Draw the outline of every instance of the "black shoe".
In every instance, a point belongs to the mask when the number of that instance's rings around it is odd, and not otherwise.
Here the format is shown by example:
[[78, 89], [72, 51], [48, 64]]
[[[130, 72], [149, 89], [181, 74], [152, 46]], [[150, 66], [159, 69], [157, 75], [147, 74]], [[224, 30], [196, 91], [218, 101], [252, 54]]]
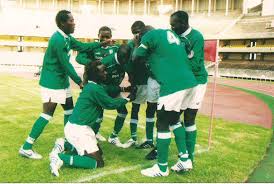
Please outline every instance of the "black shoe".
[[155, 147], [153, 143], [150, 141], [146, 141], [144, 142], [135, 148], [138, 149], [143, 149], [154, 148]]
[[148, 160], [153, 160], [157, 159], [157, 148], [155, 148], [144, 157]]

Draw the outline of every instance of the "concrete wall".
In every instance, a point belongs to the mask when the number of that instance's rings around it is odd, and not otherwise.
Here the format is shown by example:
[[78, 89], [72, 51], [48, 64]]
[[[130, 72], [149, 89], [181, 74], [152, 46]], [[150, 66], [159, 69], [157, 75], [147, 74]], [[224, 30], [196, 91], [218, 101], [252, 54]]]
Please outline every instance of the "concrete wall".
[[274, 15], [274, 0], [264, 0], [263, 3], [262, 16], [265, 16]]

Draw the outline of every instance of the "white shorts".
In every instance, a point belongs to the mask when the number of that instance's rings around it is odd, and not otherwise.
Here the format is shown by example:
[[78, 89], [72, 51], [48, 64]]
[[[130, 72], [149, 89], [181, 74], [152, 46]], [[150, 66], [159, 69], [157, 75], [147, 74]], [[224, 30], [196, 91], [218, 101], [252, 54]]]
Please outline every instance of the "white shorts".
[[65, 104], [66, 102], [66, 98], [72, 97], [72, 95], [71, 88], [69, 87], [65, 89], [52, 89], [46, 88], [41, 86], [41, 91], [42, 101], [43, 103], [52, 102], [60, 104]]
[[193, 87], [188, 89], [182, 90], [171, 94], [166, 96], [160, 97], [158, 101], [157, 110], [161, 110], [163, 106], [165, 110], [166, 111], [173, 111], [180, 112], [180, 110], [184, 110], [188, 108], [190, 100], [192, 96]]
[[205, 84], [200, 84], [194, 87], [192, 91], [191, 98], [189, 102], [188, 108], [193, 109], [199, 109], [201, 107], [202, 103], [207, 87], [207, 83]]
[[146, 103], [147, 99], [147, 85], [137, 85], [136, 99], [132, 102], [138, 104], [142, 104]]
[[81, 156], [85, 154], [85, 152], [89, 154], [90, 153], [92, 153], [98, 151], [99, 149], [97, 145], [97, 141], [95, 135], [95, 134], [91, 127], [84, 125], [79, 125], [68, 122], [67, 123], [64, 129], [65, 138], [67, 139], [69, 143], [73, 145], [77, 151], [80, 156], [81, 154]]
[[160, 88], [160, 86], [158, 82], [150, 77], [149, 76], [147, 83], [147, 101], [151, 103], [157, 103], [159, 98]]

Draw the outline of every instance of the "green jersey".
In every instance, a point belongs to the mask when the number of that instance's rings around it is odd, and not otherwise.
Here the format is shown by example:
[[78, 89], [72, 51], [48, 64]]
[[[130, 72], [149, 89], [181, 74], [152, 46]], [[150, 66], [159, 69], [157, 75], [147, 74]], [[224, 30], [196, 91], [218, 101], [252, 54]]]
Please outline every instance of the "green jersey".
[[[136, 64], [131, 61], [129, 61], [127, 65], [128, 69], [128, 74], [133, 78], [133, 82], [132, 80], [131, 82], [135, 83], [131, 85], [146, 85], [149, 76], [149, 72], [148, 67], [145, 63], [143, 64]], [[131, 40], [129, 40], [128, 45], [131, 49], [131, 55], [132, 55], [135, 48], [134, 42]]]
[[111, 110], [120, 108], [120, 107], [125, 105], [128, 101], [128, 100], [121, 98], [112, 98], [108, 95], [103, 87], [93, 82], [89, 82], [83, 89], [81, 93], [80, 94], [75, 106], [72, 114], [69, 118], [69, 122], [74, 124], [81, 125], [85, 125], [92, 126], [100, 115], [101, 115], [102, 109], [107, 109]]
[[109, 95], [112, 97], [114, 97], [118, 96], [120, 92], [120, 88], [119, 86], [124, 78], [125, 74], [125, 69], [120, 65], [118, 60], [117, 57], [117, 53], [114, 53], [102, 59], [101, 63], [106, 66], [107, 78], [104, 87]]
[[198, 83], [201, 84], [205, 84], [207, 81], [208, 74], [205, 67], [204, 60], [204, 40], [203, 36], [198, 30], [191, 28], [189, 28], [186, 32], [181, 35], [181, 38], [183, 42], [187, 42], [194, 54], [189, 60], [188, 64], [189, 64], [195, 76]]
[[75, 83], [79, 84], [82, 82], [81, 78], [77, 74], [75, 70], [70, 62], [71, 50], [82, 51], [82, 52], [91, 51], [94, 49], [99, 47], [101, 45], [98, 43], [83, 43], [78, 41], [70, 35], [66, 35], [65, 33], [58, 29], [51, 37], [49, 41], [47, 49], [44, 56], [43, 63], [40, 80], [39, 84], [44, 87], [51, 89], [64, 89], [69, 87], [69, 76]]
[[187, 63], [188, 59], [185, 49], [185, 45], [181, 43], [180, 38], [174, 32], [170, 30], [157, 29], [148, 32], [142, 37], [141, 44], [135, 51], [133, 57], [137, 56], [142, 57], [148, 57], [147, 61], [148, 61], [151, 71], [155, 79], [160, 85], [160, 96], [165, 96], [176, 92], [182, 90], [186, 89], [191, 88], [197, 85], [197, 82], [190, 68]]
[[100, 47], [95, 49], [91, 52], [81, 52], [77, 54], [76, 60], [79, 64], [86, 65], [92, 61], [99, 60], [101, 61], [103, 58], [107, 56], [117, 52], [118, 48], [118, 46], [114, 45], [115, 46]]

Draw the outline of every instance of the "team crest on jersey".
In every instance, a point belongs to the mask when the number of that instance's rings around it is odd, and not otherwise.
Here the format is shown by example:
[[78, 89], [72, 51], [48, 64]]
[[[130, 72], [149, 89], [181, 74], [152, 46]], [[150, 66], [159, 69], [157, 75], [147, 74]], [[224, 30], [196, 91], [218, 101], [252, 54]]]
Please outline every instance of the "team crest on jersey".
[[113, 52], [112, 48], [110, 51], [109, 49], [109, 54], [112, 54]]

